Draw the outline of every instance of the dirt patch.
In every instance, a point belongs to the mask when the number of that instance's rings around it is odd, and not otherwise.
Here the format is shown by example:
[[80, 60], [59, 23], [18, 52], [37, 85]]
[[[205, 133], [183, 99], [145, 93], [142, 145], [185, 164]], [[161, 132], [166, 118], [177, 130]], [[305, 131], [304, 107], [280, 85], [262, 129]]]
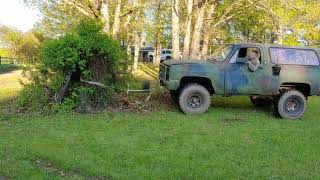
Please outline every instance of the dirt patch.
[[170, 111], [173, 109], [177, 108], [177, 106], [173, 101], [170, 96], [169, 92], [168, 92], [162, 91], [164, 92], [159, 92], [151, 93], [149, 98], [149, 94], [132, 94], [128, 96], [126, 93], [118, 94], [115, 97], [115, 101], [112, 102], [114, 102], [111, 106], [107, 108], [107, 111], [114, 112], [114, 111], [127, 112], [131, 112], [145, 114], [149, 114], [149, 113], [160, 109]]
[[[35, 167], [39, 168], [48, 173], [50, 173], [60, 177], [70, 177], [78, 179], [84, 179], [97, 180], [101, 180], [112, 179], [112, 176], [91, 176], [84, 174], [85, 173], [81, 170], [65, 170], [61, 168], [58, 167], [58, 166], [46, 159], [42, 159], [38, 158], [38, 159], [32, 161]], [[1, 177], [0, 179], [1, 180]]]
[[152, 96], [150, 100], [158, 109], [162, 109], [168, 111], [172, 111], [174, 109], [178, 109], [178, 104], [175, 103], [171, 97], [170, 92], [166, 90], [163, 90], [163, 91], [156, 93]]

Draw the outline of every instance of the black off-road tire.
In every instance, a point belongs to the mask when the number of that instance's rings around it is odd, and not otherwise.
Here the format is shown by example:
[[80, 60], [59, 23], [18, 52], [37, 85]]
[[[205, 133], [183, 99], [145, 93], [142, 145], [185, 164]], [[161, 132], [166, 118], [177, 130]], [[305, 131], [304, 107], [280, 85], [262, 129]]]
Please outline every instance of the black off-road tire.
[[170, 95], [174, 103], [178, 104], [179, 102], [179, 91], [177, 90], [170, 90]]
[[[285, 91], [282, 93], [280, 95], [275, 104], [276, 105], [275, 108], [277, 111], [276, 111], [279, 115], [281, 117], [285, 119], [289, 119], [293, 120], [302, 118], [306, 110], [307, 106], [307, 102], [306, 98], [303, 93], [300, 92], [296, 90], [288, 90], [290, 91]], [[290, 104], [288, 103], [291, 103], [291, 107], [289, 107]]]
[[273, 103], [273, 99], [269, 97], [264, 97], [254, 96], [250, 96], [250, 100], [255, 107], [265, 107], [271, 105]]
[[186, 114], [201, 114], [207, 111], [210, 106], [211, 102], [211, 96], [208, 90], [204, 87], [198, 84], [188, 84], [182, 89], [180, 94], [179, 97], [179, 105], [182, 111]]
[[273, 101], [275, 115], [278, 117], [281, 117], [278, 110], [278, 105], [279, 97], [281, 96], [275, 96], [274, 99], [274, 103]]

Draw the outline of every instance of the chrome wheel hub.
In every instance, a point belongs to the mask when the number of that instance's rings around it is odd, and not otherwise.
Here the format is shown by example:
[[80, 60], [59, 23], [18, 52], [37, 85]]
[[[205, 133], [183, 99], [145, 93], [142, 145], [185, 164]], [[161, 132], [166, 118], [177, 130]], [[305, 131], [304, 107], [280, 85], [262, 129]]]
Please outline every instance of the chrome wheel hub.
[[192, 108], [199, 108], [201, 106], [202, 102], [202, 97], [200, 95], [196, 94], [192, 95], [189, 97], [188, 103], [188, 106]]
[[298, 108], [299, 104], [297, 100], [293, 99], [289, 99], [286, 104], [286, 107], [287, 111], [292, 112], [296, 111]]

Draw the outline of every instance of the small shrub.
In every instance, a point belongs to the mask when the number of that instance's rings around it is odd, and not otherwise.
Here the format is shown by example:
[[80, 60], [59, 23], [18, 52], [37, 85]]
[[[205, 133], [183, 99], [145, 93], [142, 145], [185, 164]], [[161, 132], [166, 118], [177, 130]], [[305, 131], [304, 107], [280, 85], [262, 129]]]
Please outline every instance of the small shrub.
[[[33, 87], [35, 92], [41, 89], [46, 89], [46, 102], [41, 99], [38, 102], [27, 102], [30, 101], [38, 101], [37, 99], [29, 99], [25, 97], [26, 93], [22, 93], [22, 105], [41, 104], [53, 104], [58, 92], [64, 92], [61, 93], [64, 100], [60, 105], [55, 105], [54, 109], [58, 111], [65, 111], [70, 108], [85, 109], [83, 110], [101, 108], [105, 107], [109, 102], [114, 93], [121, 88], [125, 81], [125, 77], [118, 72], [127, 71], [131, 63], [119, 43], [106, 35], [102, 30], [102, 26], [94, 21], [83, 20], [74, 30], [56, 39], [53, 39], [44, 44], [40, 52], [40, 64], [33, 70], [29, 71], [31, 84], [38, 86], [27, 86], [25, 91], [30, 91]], [[97, 86], [86, 82], [93, 82], [98, 82], [106, 87]], [[67, 91], [62, 91], [64, 86], [67, 84]], [[70, 77], [70, 81], [66, 81], [67, 77]]]
[[46, 92], [45, 91], [43, 87], [35, 85], [30, 85], [32, 84], [28, 85], [25, 85], [23, 89], [20, 94], [19, 99], [18, 97], [17, 103], [22, 109], [20, 110], [32, 111], [37, 112], [46, 113], [50, 111], [50, 105], [51, 107], [50, 101], [50, 97], [48, 93]]
[[61, 104], [54, 104], [52, 107], [52, 112], [59, 113], [66, 113], [71, 111], [77, 107], [77, 106], [73, 100], [74, 99], [66, 98], [65, 98], [64, 102]]

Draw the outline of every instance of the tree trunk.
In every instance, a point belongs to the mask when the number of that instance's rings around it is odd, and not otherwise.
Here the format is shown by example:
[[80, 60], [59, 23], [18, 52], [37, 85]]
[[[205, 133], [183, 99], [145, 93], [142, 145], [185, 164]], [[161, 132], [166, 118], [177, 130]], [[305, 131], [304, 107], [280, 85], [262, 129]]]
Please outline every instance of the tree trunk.
[[160, 60], [161, 56], [160, 57], [161, 49], [161, 44], [159, 34], [157, 34], [157, 38], [155, 50], [154, 56], [153, 58], [153, 62], [156, 64], [160, 64]]
[[191, 59], [200, 60], [200, 43], [201, 35], [203, 24], [205, 10], [205, 6], [206, 2], [205, 0], [202, 4], [199, 4], [199, 7], [196, 14], [196, 19], [194, 29], [193, 37], [191, 47], [191, 53], [190, 57]]
[[183, 55], [183, 59], [189, 59], [190, 51], [190, 47], [191, 31], [192, 17], [193, 1], [194, 0], [188, 0], [187, 3], [187, 15], [186, 26], [185, 24], [186, 31], [184, 39], [184, 44]]
[[134, 45], [135, 46], [134, 53], [134, 57], [133, 68], [133, 72], [137, 71], [138, 69], [138, 63], [140, 52], [140, 34], [137, 32], [135, 32], [134, 37], [134, 42], [135, 40]]
[[174, 60], [176, 60], [180, 59], [180, 54], [179, 37], [179, 16], [178, 12], [179, 8], [179, 0], [172, 0], [172, 55]]
[[278, 44], [282, 45], [283, 43], [283, 35], [284, 37], [283, 33], [284, 35], [283, 31], [283, 27], [281, 26], [280, 26], [277, 31], [277, 36], [276, 34], [277, 38], [276, 37], [277, 44]]
[[65, 77], [64, 85], [63, 85], [55, 95], [55, 103], [61, 104], [63, 101], [69, 85], [71, 80], [72, 73], [68, 73]]
[[[132, 17], [132, 13], [129, 13], [124, 23], [123, 22], [123, 27], [126, 28], [127, 28], [131, 21]], [[139, 0], [133, 0], [132, 5], [134, 7], [137, 5], [138, 1]], [[128, 0], [129, 5], [130, 4], [132, 0]]]
[[[211, 23], [208, 22], [205, 22], [204, 29], [205, 30], [203, 40], [203, 44], [201, 54], [201, 58], [203, 59], [207, 59], [208, 53], [208, 48], [209, 44], [210, 36], [212, 32], [210, 28], [211, 27]], [[207, 14], [206, 21], [212, 21], [213, 14], [217, 5], [218, 4], [213, 3], [212, 4], [211, 3], [207, 12]]]
[[105, 31], [108, 35], [110, 32], [110, 22], [109, 9], [109, 5], [108, 0], [104, 0], [102, 1], [101, 14], [105, 23], [104, 28], [104, 33]]
[[117, 38], [118, 33], [119, 29], [120, 21], [121, 3], [121, 0], [117, 0], [117, 4], [115, 9], [114, 20], [113, 26], [112, 35], [113, 38]]
[[128, 36], [127, 41], [127, 49], [126, 47], [127, 55], [128, 55], [130, 60], [131, 60], [132, 56], [131, 44], [132, 44], [130, 39]]
[[158, 6], [156, 14], [156, 41], [153, 58], [153, 63], [156, 64], [160, 64], [161, 56], [160, 57], [161, 51], [161, 47], [162, 49], [161, 43], [163, 30], [161, 18], [161, 9], [163, 1], [162, 0], [158, 0]]

